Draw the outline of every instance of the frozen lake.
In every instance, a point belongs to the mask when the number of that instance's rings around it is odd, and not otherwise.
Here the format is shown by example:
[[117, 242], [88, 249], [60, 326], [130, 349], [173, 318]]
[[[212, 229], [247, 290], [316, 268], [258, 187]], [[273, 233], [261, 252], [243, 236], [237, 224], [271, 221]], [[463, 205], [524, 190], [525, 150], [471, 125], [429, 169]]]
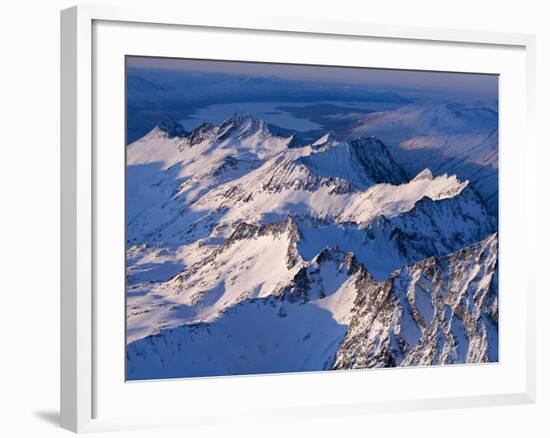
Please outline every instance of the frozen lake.
[[299, 131], [308, 131], [322, 128], [322, 126], [314, 121], [316, 114], [312, 114], [311, 118], [299, 117], [281, 108], [301, 108], [319, 104], [327, 104], [337, 106], [337, 113], [349, 113], [359, 109], [365, 109], [377, 111], [392, 109], [403, 104], [392, 104], [377, 102], [312, 101], [300, 102], [277, 101], [275, 102], [255, 102], [220, 104], [215, 104], [199, 109], [191, 116], [180, 121], [186, 129], [190, 130], [205, 122], [217, 124], [226, 120], [238, 110], [244, 110], [271, 124], [288, 129]]
[[322, 128], [320, 125], [310, 120], [298, 118], [287, 112], [276, 109], [280, 106], [293, 106], [297, 107], [310, 105], [313, 102], [309, 102], [301, 104], [296, 102], [254, 102], [250, 103], [240, 103], [218, 104], [212, 105], [198, 110], [190, 117], [180, 121], [186, 129], [190, 130], [204, 122], [217, 124], [227, 119], [237, 111], [244, 110], [269, 123], [282, 127], [299, 131], [305, 131]]

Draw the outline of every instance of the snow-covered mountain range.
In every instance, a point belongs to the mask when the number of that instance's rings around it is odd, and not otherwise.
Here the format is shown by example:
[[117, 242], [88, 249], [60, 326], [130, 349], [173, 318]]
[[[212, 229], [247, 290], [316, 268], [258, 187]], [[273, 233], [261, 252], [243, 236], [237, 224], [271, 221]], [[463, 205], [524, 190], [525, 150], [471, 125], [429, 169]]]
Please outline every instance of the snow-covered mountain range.
[[428, 104], [424, 102], [420, 104], [405, 105], [394, 110], [374, 112], [354, 120], [351, 132], [355, 135], [369, 134], [377, 136], [387, 144], [392, 154], [408, 172], [415, 173], [428, 166], [432, 171], [452, 173], [469, 180], [476, 185], [491, 214], [496, 216], [498, 212], [498, 104], [467, 104], [433, 102]]
[[496, 222], [476, 188], [467, 181], [446, 173], [434, 174], [427, 168], [411, 174], [380, 139], [362, 133], [342, 142], [325, 133], [313, 141], [302, 141], [296, 133], [273, 126], [247, 113], [239, 112], [219, 124], [205, 123], [189, 132], [172, 119], [164, 120], [142, 138], [127, 146], [127, 370], [129, 379], [202, 376], [498, 361], [498, 283]]

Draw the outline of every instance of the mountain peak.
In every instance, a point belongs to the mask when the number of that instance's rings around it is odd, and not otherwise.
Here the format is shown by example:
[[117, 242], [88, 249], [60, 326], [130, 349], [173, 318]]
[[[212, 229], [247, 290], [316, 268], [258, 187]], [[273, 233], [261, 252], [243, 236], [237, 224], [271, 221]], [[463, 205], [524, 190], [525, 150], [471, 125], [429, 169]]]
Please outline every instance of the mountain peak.
[[375, 184], [386, 183], [397, 185], [404, 183], [409, 180], [405, 172], [393, 159], [383, 143], [374, 137], [363, 137], [340, 143], [328, 144], [310, 155], [302, 157], [299, 161], [305, 163], [316, 175], [327, 177], [337, 177], [342, 178], [350, 182], [359, 189], [364, 190]]
[[433, 180], [433, 175], [430, 169], [426, 168], [417, 174], [411, 181], [429, 180]]
[[232, 116], [227, 121], [231, 121], [238, 125], [242, 125], [242, 124], [252, 120], [259, 121], [254, 115], [247, 111], [243, 109], [238, 109], [238, 110], [234, 112]]
[[215, 125], [205, 122], [196, 127], [188, 136], [188, 141], [191, 146], [202, 143], [202, 142], [215, 136]]
[[326, 146], [334, 142], [334, 138], [332, 134], [330, 133], [326, 133], [320, 137], [315, 141], [312, 144], [312, 146], [320, 148], [321, 147]]
[[184, 127], [180, 124], [170, 117], [167, 117], [158, 124], [156, 128], [170, 138], [177, 137], [184, 137], [188, 134]]
[[248, 137], [258, 133], [262, 135], [267, 135], [269, 132], [267, 125], [263, 120], [259, 119], [249, 112], [242, 110], [237, 110], [231, 117], [220, 124], [217, 136], [217, 140], [224, 140], [235, 134], [239, 138]]
[[352, 138], [347, 141], [350, 147], [353, 151], [357, 152], [359, 157], [376, 157], [374, 156], [382, 157], [386, 160], [390, 160], [395, 162], [391, 156], [385, 144], [380, 140], [374, 136], [370, 136], [366, 137], [362, 136], [363, 137]]
[[378, 147], [385, 147], [385, 146], [381, 140], [374, 136], [361, 136], [359, 137], [355, 137], [348, 140], [349, 143], [357, 147], [369, 147], [374, 145]]
[[355, 161], [361, 164], [365, 171], [375, 183], [382, 183], [401, 184], [407, 182], [409, 179], [406, 173], [393, 158], [383, 142], [372, 136], [352, 139], [348, 141], [351, 153]]

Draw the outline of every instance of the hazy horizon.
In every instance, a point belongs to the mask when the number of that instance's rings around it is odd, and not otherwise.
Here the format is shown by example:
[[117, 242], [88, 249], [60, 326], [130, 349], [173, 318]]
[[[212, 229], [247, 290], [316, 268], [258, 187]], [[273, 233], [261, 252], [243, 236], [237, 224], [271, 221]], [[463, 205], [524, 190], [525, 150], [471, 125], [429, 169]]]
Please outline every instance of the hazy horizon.
[[241, 61], [204, 60], [171, 58], [128, 56], [126, 60], [127, 70], [154, 70], [217, 74], [238, 75], [254, 77], [267, 77], [313, 83], [344, 84], [351, 86], [366, 86], [414, 91], [425, 91], [431, 93], [435, 91], [442, 91], [455, 93], [476, 94], [481, 99], [498, 99], [498, 75], [479, 73], [464, 73], [385, 69], [365, 67], [337, 66], [325, 66], [269, 63]]

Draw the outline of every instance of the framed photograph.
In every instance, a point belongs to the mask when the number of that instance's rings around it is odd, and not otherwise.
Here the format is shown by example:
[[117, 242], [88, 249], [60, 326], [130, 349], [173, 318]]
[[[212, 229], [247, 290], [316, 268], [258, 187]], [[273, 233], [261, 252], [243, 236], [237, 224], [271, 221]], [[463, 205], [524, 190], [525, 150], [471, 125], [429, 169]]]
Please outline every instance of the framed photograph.
[[62, 408], [62, 427], [75, 431], [171, 426], [290, 415], [297, 417], [534, 402], [534, 278], [530, 257], [535, 248], [534, 145], [532, 130], [534, 83], [534, 37], [526, 35], [265, 18], [228, 22], [216, 16], [190, 16], [181, 12], [142, 11], [76, 6], [62, 12], [62, 275]]

